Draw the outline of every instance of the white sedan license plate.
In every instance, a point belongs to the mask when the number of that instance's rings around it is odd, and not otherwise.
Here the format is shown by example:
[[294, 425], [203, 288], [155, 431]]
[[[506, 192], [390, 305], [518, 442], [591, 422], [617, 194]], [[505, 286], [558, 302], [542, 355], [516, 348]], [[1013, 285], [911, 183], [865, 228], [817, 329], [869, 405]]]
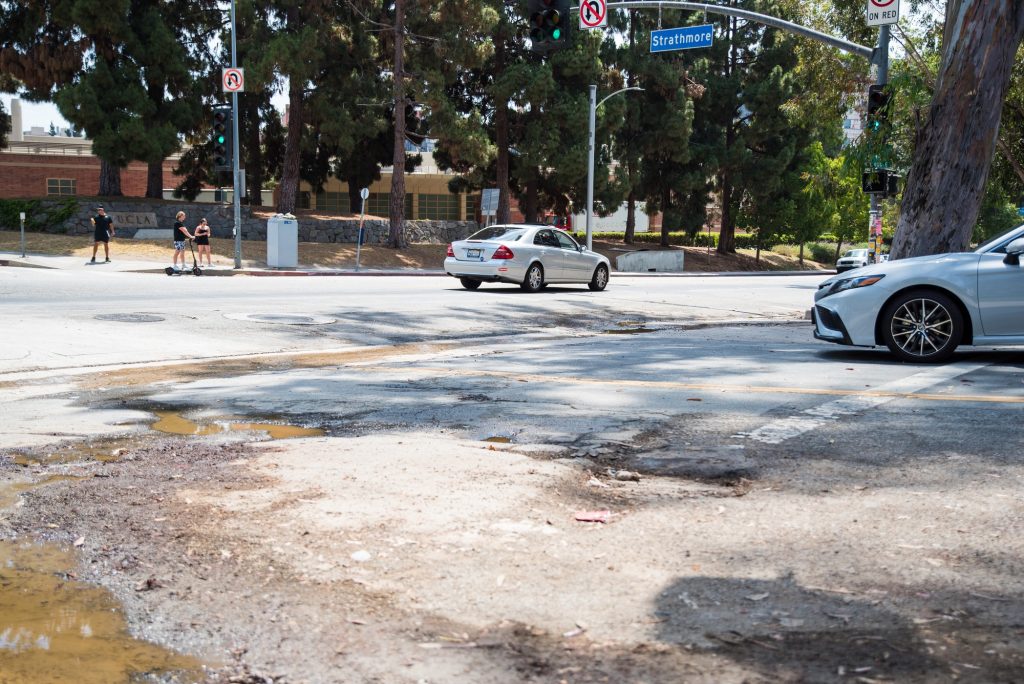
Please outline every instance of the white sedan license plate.
[[467, 252], [467, 256], [473, 258], [480, 257], [481, 253], [481, 249], [468, 249]]

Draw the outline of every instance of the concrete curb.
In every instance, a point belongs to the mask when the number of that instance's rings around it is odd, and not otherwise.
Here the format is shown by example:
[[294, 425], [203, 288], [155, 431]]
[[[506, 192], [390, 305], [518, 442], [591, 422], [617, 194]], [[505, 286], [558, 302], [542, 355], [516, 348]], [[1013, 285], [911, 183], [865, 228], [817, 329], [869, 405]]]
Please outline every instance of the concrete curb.
[[[216, 268], [203, 268], [203, 276], [246, 276], [259, 277], [334, 276], [381, 277], [400, 276], [409, 277], [448, 277], [445, 271], [437, 269], [366, 269], [356, 270], [352, 268], [324, 269], [242, 267], [238, 269], [223, 266]], [[631, 272], [613, 271], [612, 277], [651, 278], [757, 277], [819, 276], [824, 279], [836, 273], [833, 269], [816, 271], [750, 271], [728, 272]], [[76, 270], [78, 265], [71, 266], [59, 260], [68, 261], [63, 257], [51, 257], [35, 254], [24, 259], [8, 256], [0, 259], [0, 267], [40, 268], [50, 270]], [[137, 262], [122, 269], [108, 269], [112, 272], [165, 275], [164, 266], [142, 267]], [[40, 260], [52, 259], [56, 264], [28, 263], [29, 258]]]

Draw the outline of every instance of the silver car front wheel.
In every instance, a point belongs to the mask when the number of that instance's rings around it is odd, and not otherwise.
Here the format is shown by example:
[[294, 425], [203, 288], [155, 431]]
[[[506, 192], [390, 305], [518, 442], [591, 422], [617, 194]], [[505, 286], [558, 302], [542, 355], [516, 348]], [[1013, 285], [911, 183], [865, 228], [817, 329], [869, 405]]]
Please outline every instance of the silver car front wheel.
[[591, 280], [588, 285], [591, 290], [596, 291], [603, 291], [608, 284], [609, 276], [608, 268], [604, 264], [600, 264], [595, 270]]
[[939, 292], [928, 292], [918, 291], [904, 294], [891, 302], [884, 311], [882, 322], [882, 337], [889, 349], [902, 360], [914, 362], [939, 362], [948, 359], [960, 343], [963, 333], [963, 320], [959, 307], [951, 298]]

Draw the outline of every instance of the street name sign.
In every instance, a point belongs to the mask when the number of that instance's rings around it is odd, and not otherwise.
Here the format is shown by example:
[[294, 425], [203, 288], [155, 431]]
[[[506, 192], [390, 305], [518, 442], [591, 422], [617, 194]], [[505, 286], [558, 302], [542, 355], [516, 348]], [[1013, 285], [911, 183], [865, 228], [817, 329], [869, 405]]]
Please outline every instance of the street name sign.
[[888, 25], [897, 23], [899, 18], [900, 0], [867, 0], [867, 26], [875, 26]]
[[654, 53], [686, 49], [710, 47], [713, 41], [713, 24], [699, 25], [652, 31], [651, 35], [650, 52]]
[[581, 0], [579, 9], [580, 25], [580, 29], [604, 28], [607, 24], [607, 5], [606, 0]]

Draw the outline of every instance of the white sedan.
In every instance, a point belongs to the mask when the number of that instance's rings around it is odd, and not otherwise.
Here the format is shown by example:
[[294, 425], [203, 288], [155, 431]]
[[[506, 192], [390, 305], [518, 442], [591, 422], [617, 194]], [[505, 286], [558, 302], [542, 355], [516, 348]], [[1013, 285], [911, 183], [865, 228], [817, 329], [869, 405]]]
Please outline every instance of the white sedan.
[[444, 265], [447, 274], [460, 280], [463, 287], [474, 291], [483, 282], [504, 282], [516, 284], [530, 292], [539, 291], [548, 284], [563, 283], [587, 283], [591, 290], [600, 291], [607, 287], [610, 271], [610, 262], [605, 256], [588, 250], [563, 231], [544, 225], [513, 224], [490, 226], [479, 231], [466, 239], [449, 244]]
[[1024, 269], [1019, 260], [1024, 251], [1024, 229], [1022, 225], [981, 245], [973, 252], [943, 254], [890, 261], [857, 269], [854, 273], [833, 276], [819, 286], [812, 311], [815, 338], [840, 344], [869, 347], [885, 344], [899, 359], [915, 362], [938, 362], [948, 359], [959, 345], [1024, 345]]

